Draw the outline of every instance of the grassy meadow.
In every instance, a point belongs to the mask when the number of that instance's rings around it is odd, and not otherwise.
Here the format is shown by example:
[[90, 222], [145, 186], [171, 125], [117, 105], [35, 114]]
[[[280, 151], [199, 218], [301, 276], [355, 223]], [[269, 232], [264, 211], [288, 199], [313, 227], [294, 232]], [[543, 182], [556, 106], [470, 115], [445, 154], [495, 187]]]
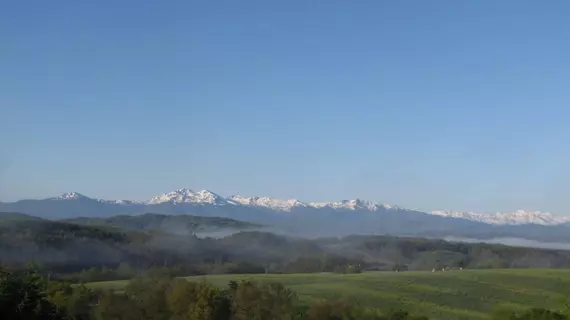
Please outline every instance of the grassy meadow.
[[[428, 316], [432, 319], [486, 319], [495, 308], [526, 309], [532, 307], [542, 307], [556, 309], [563, 309], [566, 302], [570, 303], [570, 270], [554, 269], [511, 269], [507, 270], [471, 270], [436, 272], [367, 272], [359, 274], [297, 274], [277, 275], [273, 274], [253, 275], [215, 275], [188, 277], [188, 279], [198, 281], [204, 279], [223, 288], [231, 280], [280, 281], [299, 294], [302, 303], [324, 298], [331, 299], [344, 299], [365, 306], [383, 309], [402, 308], [414, 313]], [[104, 289], [121, 290], [129, 281], [110, 281], [87, 284], [94, 289]]]

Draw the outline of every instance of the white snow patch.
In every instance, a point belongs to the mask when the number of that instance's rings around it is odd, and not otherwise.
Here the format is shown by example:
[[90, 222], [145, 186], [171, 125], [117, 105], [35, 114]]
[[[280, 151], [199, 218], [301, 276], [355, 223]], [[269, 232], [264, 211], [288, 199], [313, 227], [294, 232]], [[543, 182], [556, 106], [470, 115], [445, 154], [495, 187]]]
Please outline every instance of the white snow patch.
[[570, 217], [565, 217], [555, 216], [547, 212], [534, 211], [518, 210], [514, 212], [479, 213], [475, 212], [457, 212], [451, 211], [438, 210], [430, 212], [431, 214], [446, 217], [450, 217], [464, 219], [481, 222], [489, 224], [502, 225], [517, 225], [528, 224], [551, 225], [555, 225], [570, 222]]

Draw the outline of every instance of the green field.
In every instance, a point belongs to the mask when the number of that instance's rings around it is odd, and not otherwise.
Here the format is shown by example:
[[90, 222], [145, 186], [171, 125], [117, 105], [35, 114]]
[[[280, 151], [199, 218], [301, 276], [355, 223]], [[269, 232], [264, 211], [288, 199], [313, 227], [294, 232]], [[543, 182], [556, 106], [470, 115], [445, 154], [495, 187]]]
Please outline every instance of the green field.
[[[486, 319], [495, 308], [500, 306], [515, 309], [524, 309], [532, 307], [542, 307], [562, 310], [566, 301], [570, 302], [570, 270], [540, 269], [512, 270], [473, 270], [434, 272], [372, 272], [342, 275], [338, 274], [249, 275], [216, 275], [187, 278], [191, 280], [205, 279], [223, 288], [231, 280], [251, 279], [261, 281], [280, 281], [298, 293], [302, 303], [324, 298], [333, 299], [346, 299], [364, 306], [383, 309], [402, 308], [417, 314], [427, 315], [432, 319]], [[128, 281], [105, 282], [89, 283], [90, 288], [111, 289], [121, 290]]]

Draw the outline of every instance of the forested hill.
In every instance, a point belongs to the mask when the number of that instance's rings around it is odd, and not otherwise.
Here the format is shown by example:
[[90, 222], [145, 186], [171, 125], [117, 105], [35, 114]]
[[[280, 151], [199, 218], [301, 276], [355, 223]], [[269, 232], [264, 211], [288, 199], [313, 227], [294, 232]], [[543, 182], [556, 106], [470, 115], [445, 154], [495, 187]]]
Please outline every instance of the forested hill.
[[[80, 224], [69, 222], [44, 220], [24, 215], [11, 214], [0, 214], [0, 264], [17, 267], [23, 266], [30, 260], [34, 260], [45, 268], [62, 272], [73, 272], [88, 268], [99, 267], [115, 268], [121, 264], [126, 264], [135, 269], [156, 266], [183, 266], [186, 273], [276, 272], [283, 273], [344, 271], [350, 266], [358, 265], [361, 269], [400, 270], [427, 270], [445, 268], [485, 268], [570, 267], [570, 251], [514, 247], [501, 245], [451, 242], [418, 238], [408, 238], [385, 236], [354, 236], [339, 238], [304, 239], [257, 231], [243, 231], [221, 238], [200, 238], [188, 233], [170, 233], [164, 221], [176, 223], [181, 219], [188, 225], [191, 221], [199, 226], [203, 218], [165, 218], [158, 215], [145, 215], [135, 219], [123, 216], [105, 221], [84, 221]], [[221, 219], [206, 220], [205, 225], [212, 224], [216, 226], [250, 226], [235, 220]]]
[[1, 224], [5, 223], [10, 224], [16, 221], [22, 221], [39, 220], [43, 220], [40, 218], [35, 216], [14, 212], [0, 212], [0, 224]]
[[148, 213], [141, 215], [122, 215], [106, 218], [78, 218], [62, 220], [71, 223], [95, 226], [108, 226], [132, 230], [153, 230], [166, 232], [176, 234], [181, 234], [213, 232], [224, 230], [245, 230], [255, 228], [259, 228], [262, 226], [255, 224], [222, 217], [207, 217], [188, 215], [169, 215]]
[[128, 233], [118, 229], [92, 227], [62, 222], [37, 219], [24, 219], [3, 219], [0, 223], [0, 263], [7, 265], [24, 266], [28, 261], [33, 260], [43, 265], [60, 266], [64, 265], [81, 267], [111, 263], [119, 263], [125, 256], [125, 252], [129, 245], [136, 242], [144, 243], [150, 239], [149, 235], [134, 232]]

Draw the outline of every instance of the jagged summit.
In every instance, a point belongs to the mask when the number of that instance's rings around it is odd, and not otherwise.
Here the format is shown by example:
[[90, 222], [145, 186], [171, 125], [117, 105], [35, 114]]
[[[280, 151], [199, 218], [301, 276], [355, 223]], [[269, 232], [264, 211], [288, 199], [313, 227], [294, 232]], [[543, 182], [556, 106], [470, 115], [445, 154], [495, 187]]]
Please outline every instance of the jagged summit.
[[259, 197], [255, 196], [251, 197], [245, 197], [238, 195], [233, 195], [227, 199], [231, 202], [242, 205], [255, 206], [265, 207], [278, 210], [286, 211], [290, 211], [294, 207], [305, 207], [308, 205], [295, 199], [284, 200], [267, 197]]
[[208, 190], [203, 190], [196, 192], [189, 189], [179, 189], [173, 191], [156, 196], [151, 199], [147, 204], [156, 204], [168, 202], [175, 203], [186, 203], [209, 204], [215, 204], [222, 205], [228, 202], [222, 197]]
[[70, 193], [65, 193], [57, 197], [49, 198], [46, 200], [88, 200], [92, 201], [108, 203], [121, 204], [140, 204], [144, 203], [139, 201], [125, 200], [107, 200], [88, 197], [80, 193], [76, 192], [68, 192]]
[[238, 204], [244, 205], [265, 207], [270, 208], [275, 210], [288, 211], [295, 207], [324, 208], [356, 210], [363, 209], [361, 210], [375, 211], [379, 209], [398, 209], [405, 210], [395, 206], [384, 204], [380, 204], [373, 202], [359, 199], [349, 200], [343, 200], [336, 202], [302, 202], [295, 199], [284, 200], [266, 197], [259, 197], [255, 196], [249, 197], [244, 197], [239, 195], [235, 195], [228, 198], [228, 201]]
[[440, 216], [458, 218], [498, 225], [517, 225], [528, 224], [555, 225], [570, 222], [570, 217], [563, 217], [555, 216], [550, 213], [537, 211], [518, 210], [514, 212], [481, 213], [473, 212], [460, 212], [436, 210], [431, 212], [431, 214]]
[[394, 209], [400, 209], [404, 210], [404, 209], [391, 205], [383, 204], [379, 204], [375, 202], [358, 199], [352, 200], [343, 200], [336, 202], [326, 202], [310, 203], [311, 206], [318, 208], [329, 207], [335, 209], [341, 209], [354, 210], [363, 209], [371, 211], [375, 211], [379, 209], [383, 209], [387, 210]]
[[88, 197], [83, 195], [83, 194], [76, 192], [68, 192], [70, 193], [65, 193], [57, 197], [51, 198], [48, 199], [55, 200], [70, 200], [87, 199], [91, 199]]

